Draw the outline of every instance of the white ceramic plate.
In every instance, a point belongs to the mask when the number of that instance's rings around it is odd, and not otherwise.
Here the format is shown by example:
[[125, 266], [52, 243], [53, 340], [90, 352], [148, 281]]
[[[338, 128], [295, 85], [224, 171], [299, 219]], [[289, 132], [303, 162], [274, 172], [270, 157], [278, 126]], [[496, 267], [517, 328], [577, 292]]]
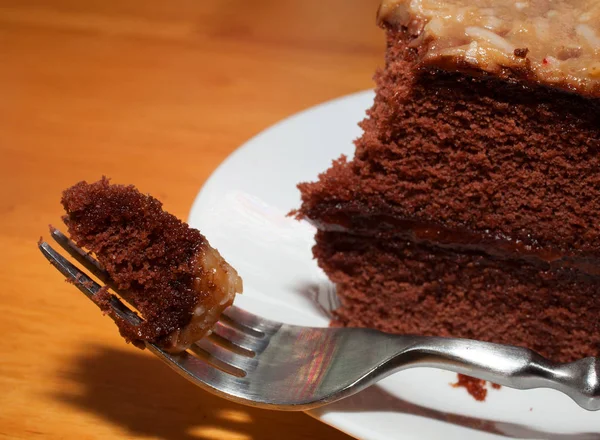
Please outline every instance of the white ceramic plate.
[[[203, 232], [244, 278], [244, 294], [235, 299], [237, 306], [271, 319], [299, 325], [328, 326], [328, 318], [319, 301], [331, 299], [332, 286], [312, 258], [314, 227], [287, 216], [289, 211], [299, 206], [298, 182], [312, 180], [342, 154], [352, 156], [354, 149], [352, 141], [362, 133], [357, 125], [372, 102], [374, 93], [366, 91], [331, 101], [292, 116], [261, 133], [237, 150], [215, 171], [196, 199], [190, 213], [189, 223]], [[505, 388], [489, 391], [485, 402], [477, 402], [462, 389], [452, 388], [449, 384], [456, 381], [456, 374], [425, 368], [398, 373], [361, 393], [345, 400], [311, 412], [313, 416], [355, 437], [371, 440], [406, 439], [452, 439], [467, 440], [500, 438], [551, 439], [600, 439], [600, 413], [585, 412], [566, 396], [551, 390], [519, 391]]]

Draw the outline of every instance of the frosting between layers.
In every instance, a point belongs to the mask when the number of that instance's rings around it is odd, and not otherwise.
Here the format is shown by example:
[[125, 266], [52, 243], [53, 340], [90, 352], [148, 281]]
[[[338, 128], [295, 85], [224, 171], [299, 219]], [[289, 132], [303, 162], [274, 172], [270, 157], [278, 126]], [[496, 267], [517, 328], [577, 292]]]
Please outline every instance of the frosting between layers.
[[522, 260], [539, 267], [543, 270], [566, 268], [576, 269], [588, 275], [595, 276], [600, 276], [600, 259], [596, 257], [576, 255], [553, 248], [539, 246], [534, 243], [528, 243], [505, 236], [488, 232], [484, 233], [465, 230], [453, 230], [436, 225], [415, 220], [404, 219], [385, 214], [356, 215], [343, 213], [338, 211], [319, 216], [321, 220], [307, 219], [320, 230], [351, 233], [355, 235], [374, 236], [385, 239], [405, 239], [412, 242], [460, 252], [479, 252], [494, 258], [509, 260]]
[[449, 69], [482, 71], [501, 76], [517, 76], [546, 85], [557, 87], [592, 96], [600, 96], [600, 1], [595, 0], [383, 0], [377, 15], [379, 22], [407, 28], [408, 32], [416, 38], [410, 44], [417, 50], [419, 59], [423, 64]]

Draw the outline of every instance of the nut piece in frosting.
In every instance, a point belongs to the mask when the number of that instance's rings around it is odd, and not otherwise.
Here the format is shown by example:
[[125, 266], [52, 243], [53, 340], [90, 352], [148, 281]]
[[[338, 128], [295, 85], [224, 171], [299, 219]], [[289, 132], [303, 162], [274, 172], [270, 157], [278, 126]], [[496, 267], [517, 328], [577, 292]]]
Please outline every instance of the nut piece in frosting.
[[[116, 318], [122, 337], [142, 348], [145, 342], [154, 343], [171, 352], [181, 352], [210, 331], [225, 308], [232, 304], [235, 294], [242, 292], [242, 280], [235, 271], [208, 242], [201, 233], [162, 209], [162, 204], [153, 197], [141, 193], [132, 186], [114, 185], [105, 178], [92, 184], [81, 182], [64, 191], [62, 203], [66, 211], [64, 219], [71, 237], [78, 245], [92, 252], [114, 282], [123, 298], [139, 311], [144, 320], [138, 327]], [[96, 301], [105, 312], [111, 314], [111, 309], [107, 300], [109, 294], [106, 288], [97, 295]]]
[[[412, 44], [423, 64], [446, 69], [481, 71], [500, 76], [512, 76], [542, 84], [593, 96], [600, 96], [600, 3], [596, 0], [429, 0], [382, 0], [377, 19], [381, 24], [403, 27], [416, 38]], [[520, 55], [526, 51], [526, 57]]]

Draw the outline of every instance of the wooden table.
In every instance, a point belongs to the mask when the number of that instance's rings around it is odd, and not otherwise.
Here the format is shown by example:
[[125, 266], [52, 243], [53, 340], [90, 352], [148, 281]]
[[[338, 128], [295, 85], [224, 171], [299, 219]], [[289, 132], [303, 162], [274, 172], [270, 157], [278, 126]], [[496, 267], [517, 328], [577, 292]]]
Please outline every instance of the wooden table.
[[48, 223], [61, 224], [60, 191], [80, 180], [94, 181], [105, 175], [120, 183], [132, 183], [162, 200], [168, 210], [185, 219], [196, 193], [215, 167], [245, 140], [284, 117], [328, 99], [371, 87], [373, 70], [383, 61], [384, 38], [373, 22], [378, 0], [0, 0], [0, 238], [2, 245], [0, 261], [0, 438], [88, 439], [93, 438], [232, 439], [343, 439], [348, 437], [302, 413], [283, 413], [252, 409], [225, 401], [192, 386], [151, 356], [124, 343], [112, 322], [55, 272], [38, 251], [36, 241], [47, 234]]

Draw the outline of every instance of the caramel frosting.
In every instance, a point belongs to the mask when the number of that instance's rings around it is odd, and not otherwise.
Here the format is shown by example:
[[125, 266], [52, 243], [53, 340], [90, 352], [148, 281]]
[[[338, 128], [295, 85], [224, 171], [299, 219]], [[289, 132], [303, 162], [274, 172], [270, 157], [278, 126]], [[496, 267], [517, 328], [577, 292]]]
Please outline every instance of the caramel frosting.
[[211, 330], [218, 320], [223, 311], [233, 303], [236, 293], [241, 293], [243, 289], [242, 280], [235, 269], [228, 264], [221, 256], [217, 250], [207, 244], [199, 250], [196, 260], [197, 268], [193, 286], [200, 299], [192, 313], [191, 321], [184, 327], [171, 334], [166, 342], [164, 347], [167, 351], [175, 353], [183, 351], [196, 341], [209, 334]]
[[410, 45], [415, 48], [421, 62], [425, 65], [447, 69], [482, 71], [500, 76], [517, 76], [542, 84], [596, 97], [600, 96], [600, 0], [382, 0], [378, 15], [378, 22], [405, 28], [414, 38]]

